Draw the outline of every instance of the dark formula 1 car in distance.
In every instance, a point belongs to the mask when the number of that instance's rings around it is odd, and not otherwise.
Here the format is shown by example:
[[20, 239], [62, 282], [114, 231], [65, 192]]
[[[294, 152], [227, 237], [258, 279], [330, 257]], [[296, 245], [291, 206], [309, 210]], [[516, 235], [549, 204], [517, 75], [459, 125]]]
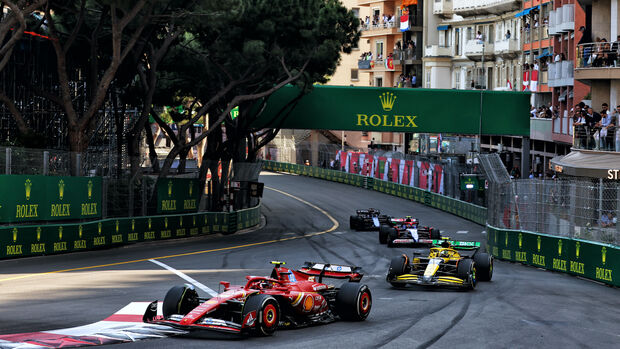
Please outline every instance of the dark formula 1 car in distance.
[[[198, 337], [211, 337], [249, 334], [261, 336], [272, 335], [277, 328], [294, 328], [312, 325], [329, 323], [336, 320], [363, 321], [369, 314], [373, 303], [369, 287], [359, 282], [363, 276], [358, 267], [306, 262], [299, 270], [291, 270], [280, 266], [285, 262], [271, 262], [275, 265], [270, 277], [262, 276], [247, 276], [245, 285], [233, 286], [228, 282], [219, 282], [225, 288], [223, 292], [212, 298], [200, 298], [192, 285], [183, 285], [172, 287], [165, 296], [162, 309], [163, 316], [157, 315], [157, 301], [152, 302], [143, 316], [143, 322], [165, 325], [188, 331], [187, 336]], [[346, 279], [339, 288], [324, 282], [324, 278]]]
[[378, 230], [382, 224], [386, 224], [390, 221], [390, 216], [381, 214], [379, 210], [372, 208], [367, 209], [362, 209], [356, 210], [356, 216], [350, 216], [350, 229], [359, 231], [364, 230]]
[[389, 248], [398, 245], [430, 245], [433, 240], [441, 239], [441, 234], [439, 230], [428, 226], [420, 226], [418, 220], [409, 216], [402, 218], [392, 218], [385, 224], [380, 226], [379, 233], [379, 242], [382, 244], [387, 244]]
[[[480, 242], [454, 241], [444, 240], [434, 240], [428, 255], [423, 257], [415, 252], [411, 261], [405, 254], [392, 259], [386, 280], [395, 287], [402, 287], [408, 284], [432, 286], [444, 286], [474, 289], [478, 281], [490, 281], [493, 273], [493, 257], [487, 253], [480, 252]], [[472, 255], [458, 251], [473, 251]]]

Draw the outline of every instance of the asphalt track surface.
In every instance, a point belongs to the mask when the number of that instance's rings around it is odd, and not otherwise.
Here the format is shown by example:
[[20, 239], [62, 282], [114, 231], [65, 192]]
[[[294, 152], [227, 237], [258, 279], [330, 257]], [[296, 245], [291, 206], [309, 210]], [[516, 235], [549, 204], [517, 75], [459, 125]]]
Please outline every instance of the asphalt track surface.
[[[262, 212], [267, 224], [259, 230], [228, 236], [216, 235], [189, 239], [150, 243], [93, 252], [0, 261], [0, 334], [40, 331], [84, 325], [101, 320], [131, 302], [161, 300], [170, 286], [186, 282], [177, 275], [147, 260], [154, 258], [217, 291], [220, 279], [243, 285], [246, 275], [270, 275], [270, 260], [285, 260], [289, 267], [297, 267], [305, 261], [321, 261], [362, 266], [365, 275], [362, 281], [370, 286], [373, 298], [372, 312], [365, 322], [341, 322], [301, 329], [277, 331], [273, 337], [236, 340], [210, 340], [173, 337], [107, 346], [145, 348], [220, 348], [243, 347], [296, 348], [402, 348], [406, 347], [525, 348], [538, 347], [553, 348], [616, 347], [620, 341], [620, 290], [566, 275], [496, 260], [493, 282], [479, 284], [474, 292], [422, 288], [394, 289], [384, 281], [390, 258], [404, 252], [411, 255], [412, 249], [391, 249], [378, 243], [377, 232], [353, 232], [348, 227], [348, 217], [357, 208], [374, 207], [393, 215], [412, 215], [419, 218], [422, 224], [440, 228], [444, 234], [462, 240], [484, 241], [484, 227], [428, 207], [395, 197], [346, 185], [299, 176], [263, 173], [260, 178], [271, 189], [265, 189]], [[191, 252], [198, 253], [166, 258], [158, 258]], [[54, 272], [67, 269], [78, 269], [73, 271]]]

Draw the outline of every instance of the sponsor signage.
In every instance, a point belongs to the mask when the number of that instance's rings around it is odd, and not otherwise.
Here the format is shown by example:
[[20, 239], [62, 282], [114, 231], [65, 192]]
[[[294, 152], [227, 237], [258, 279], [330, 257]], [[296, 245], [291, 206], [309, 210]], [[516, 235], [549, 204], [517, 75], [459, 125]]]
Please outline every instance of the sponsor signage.
[[183, 213], [196, 212], [198, 208], [199, 198], [199, 181], [195, 179], [173, 178], [168, 178], [157, 181], [157, 212], [161, 214], [174, 213]]
[[[266, 108], [252, 126], [258, 128], [275, 127], [291, 129], [322, 129], [390, 132], [479, 134], [480, 120], [482, 124], [482, 134], [499, 134], [529, 136], [530, 119], [521, 117], [528, 114], [529, 93], [502, 91], [445, 90], [437, 89], [409, 89], [366, 87], [324, 86], [314, 86], [313, 91], [302, 98], [290, 113], [296, 116], [282, 120], [278, 116], [279, 111], [298, 95], [299, 91], [296, 87], [288, 86], [279, 90], [268, 99]], [[480, 111], [480, 101], [481, 93], [485, 107]], [[503, 110], [502, 114], [498, 115], [495, 110]]]
[[75, 177], [31, 175], [0, 175], [0, 223], [22, 223], [38, 221], [69, 220], [75, 220], [101, 217], [101, 177]]

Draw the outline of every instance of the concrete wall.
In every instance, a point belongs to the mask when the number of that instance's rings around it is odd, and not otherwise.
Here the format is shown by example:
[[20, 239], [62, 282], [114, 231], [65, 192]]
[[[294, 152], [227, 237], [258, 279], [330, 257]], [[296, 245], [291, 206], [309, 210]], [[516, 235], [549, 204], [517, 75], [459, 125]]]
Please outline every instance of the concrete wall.
[[[611, 24], [611, 2], [608, 0], [604, 1], [593, 1], [592, 8], [592, 39], [596, 40], [597, 37], [602, 39], [603, 38], [607, 39], [607, 41], [612, 41], [610, 28]], [[615, 16], [617, 19], [617, 12]]]

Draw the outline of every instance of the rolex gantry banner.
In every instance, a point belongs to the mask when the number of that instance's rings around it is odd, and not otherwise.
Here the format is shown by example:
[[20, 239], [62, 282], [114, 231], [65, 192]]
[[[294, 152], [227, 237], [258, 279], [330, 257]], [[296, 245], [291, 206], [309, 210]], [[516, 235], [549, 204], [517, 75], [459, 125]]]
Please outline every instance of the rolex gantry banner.
[[29, 175], [0, 175], [0, 223], [23, 223], [36, 221], [67, 220], [95, 218], [101, 217], [101, 177], [76, 177]]
[[199, 197], [199, 181], [195, 179], [173, 178], [166, 178], [158, 181], [157, 186], [157, 212], [161, 214], [176, 213], [183, 213], [196, 212], [198, 207]]
[[314, 86], [313, 91], [304, 96], [284, 120], [277, 114], [299, 94], [297, 87], [287, 86], [274, 93], [267, 101], [266, 108], [252, 126], [257, 128], [316, 129], [391, 132], [478, 134], [481, 128], [482, 134], [530, 136], [529, 104], [530, 94], [525, 92], [466, 90], [459, 90], [328, 86]]

